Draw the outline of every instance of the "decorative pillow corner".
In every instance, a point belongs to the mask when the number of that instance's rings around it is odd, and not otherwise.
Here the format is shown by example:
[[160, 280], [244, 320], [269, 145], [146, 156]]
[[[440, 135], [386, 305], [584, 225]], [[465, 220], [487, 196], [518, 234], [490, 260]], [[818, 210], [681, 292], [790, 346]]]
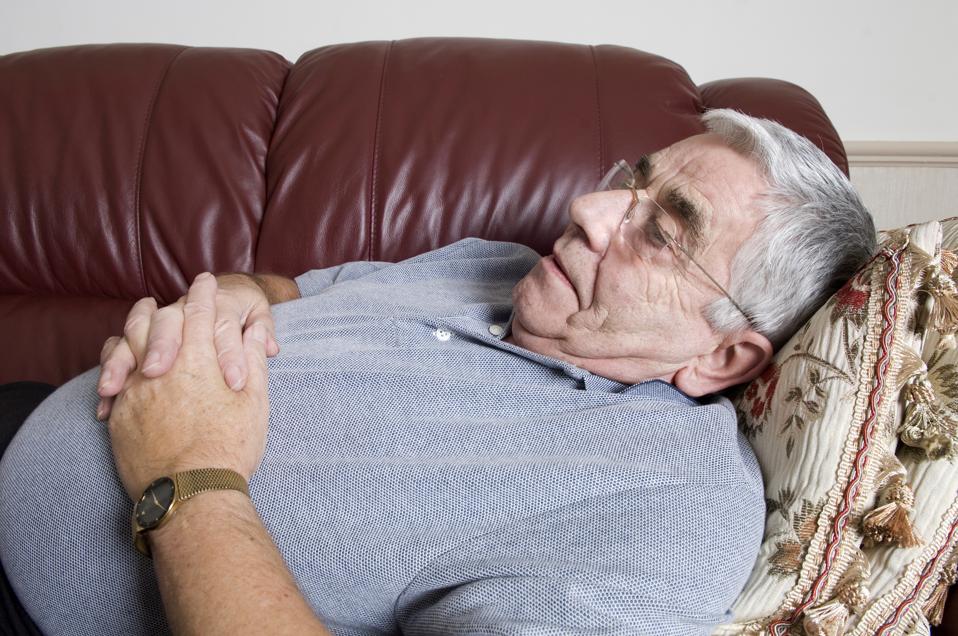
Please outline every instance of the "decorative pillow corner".
[[[911, 493], [909, 502], [917, 544], [909, 547], [896, 547], [882, 544], [864, 549], [873, 569], [868, 582], [871, 597], [857, 621], [846, 633], [857, 636], [898, 634], [928, 635], [930, 624], [940, 624], [949, 587], [958, 577], [958, 391], [958, 350], [955, 346], [955, 332], [958, 328], [958, 218], [940, 222], [941, 231], [924, 255], [924, 262], [916, 278], [916, 293], [922, 309], [916, 313], [913, 326], [916, 337], [908, 377], [904, 378], [896, 421], [901, 440], [898, 452]], [[936, 222], [910, 228], [913, 236], [923, 232], [931, 235]]]
[[762, 467], [767, 502], [765, 534], [753, 572], [732, 609], [734, 622], [717, 627], [715, 634], [801, 634], [834, 636], [853, 626], [873, 596], [867, 590], [874, 576], [871, 558], [862, 548], [864, 538], [877, 545], [914, 543], [915, 539], [905, 470], [894, 456], [898, 440], [897, 399], [905, 380], [914, 372], [916, 356], [906, 353], [915, 347], [915, 288], [937, 243], [937, 225], [933, 228], [909, 228], [888, 233], [878, 254], [837, 291], [781, 349], [766, 372], [743, 389], [735, 401], [741, 425]]

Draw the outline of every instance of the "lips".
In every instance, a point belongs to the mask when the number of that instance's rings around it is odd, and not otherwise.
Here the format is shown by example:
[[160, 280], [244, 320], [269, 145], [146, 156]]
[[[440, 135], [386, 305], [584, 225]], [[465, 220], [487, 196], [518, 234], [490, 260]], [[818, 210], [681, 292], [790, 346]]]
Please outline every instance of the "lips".
[[574, 290], [574, 286], [572, 285], [571, 280], [566, 273], [565, 269], [563, 267], [561, 262], [555, 254], [553, 254], [551, 260], [551, 264], [554, 266], [557, 276], [571, 288]]

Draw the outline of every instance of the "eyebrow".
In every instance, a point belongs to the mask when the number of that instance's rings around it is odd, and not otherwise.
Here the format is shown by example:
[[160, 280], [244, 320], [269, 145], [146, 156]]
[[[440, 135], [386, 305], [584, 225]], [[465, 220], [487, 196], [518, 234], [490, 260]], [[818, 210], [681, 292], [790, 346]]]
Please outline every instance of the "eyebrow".
[[705, 216], [700, 208], [683, 194], [672, 189], [667, 196], [667, 200], [671, 208], [675, 210], [686, 229], [688, 237], [686, 248], [693, 253], [697, 253], [703, 244], [705, 223]]
[[[693, 254], [698, 252], [704, 242], [706, 219], [705, 214], [695, 203], [682, 193], [671, 189], [666, 196], [667, 202], [671, 209], [675, 211], [686, 231], [688, 244], [684, 246]], [[648, 155], [641, 155], [635, 166], [635, 172], [639, 174], [644, 185], [650, 181], [654, 166], [652, 158]]]
[[642, 155], [637, 162], [635, 166], [635, 171], [643, 178], [643, 182], [647, 182], [651, 176], [652, 168], [650, 157], [647, 155]]

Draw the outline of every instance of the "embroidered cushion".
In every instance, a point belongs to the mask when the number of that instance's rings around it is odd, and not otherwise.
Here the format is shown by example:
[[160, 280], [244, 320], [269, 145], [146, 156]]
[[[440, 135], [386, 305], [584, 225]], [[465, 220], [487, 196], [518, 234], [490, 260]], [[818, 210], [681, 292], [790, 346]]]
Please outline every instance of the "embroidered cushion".
[[733, 607], [733, 621], [716, 629], [716, 634], [771, 633], [841, 634], [867, 606], [870, 559], [860, 550], [867, 533], [869, 543], [909, 544], [916, 538], [911, 532], [908, 502], [886, 500], [894, 489], [901, 486], [903, 472], [894, 455], [898, 442], [898, 397], [901, 385], [912, 370], [899, 348], [914, 346], [913, 291], [928, 260], [920, 255], [935, 250], [934, 230], [887, 232], [880, 251], [784, 345], [763, 375], [745, 387], [736, 400], [741, 426], [754, 448], [764, 474], [767, 502], [765, 537], [749, 582]]
[[958, 218], [940, 222], [932, 222], [912, 228], [915, 247], [931, 244], [923, 259], [926, 263], [917, 279], [915, 334], [908, 348], [901, 352], [910, 373], [905, 379], [898, 411], [899, 431], [902, 438], [897, 452], [904, 470], [902, 477], [906, 497], [913, 498], [912, 525], [917, 539], [914, 546], [897, 546], [885, 543], [863, 549], [872, 570], [867, 584], [872, 596], [859, 616], [851, 616], [846, 633], [864, 636], [874, 634], [929, 634], [929, 624], [940, 623], [948, 586], [955, 582], [958, 511], [958, 451], [954, 443], [958, 426], [958, 351], [955, 347], [954, 332], [956, 318], [955, 254], [958, 250]]

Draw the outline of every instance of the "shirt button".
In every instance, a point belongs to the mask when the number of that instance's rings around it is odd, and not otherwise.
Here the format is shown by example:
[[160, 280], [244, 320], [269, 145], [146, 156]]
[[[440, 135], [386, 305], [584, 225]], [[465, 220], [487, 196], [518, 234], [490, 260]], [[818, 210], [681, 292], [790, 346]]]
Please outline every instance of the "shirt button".
[[501, 325], [495, 324], [491, 324], [488, 329], [493, 336], [500, 337], [505, 333], [505, 329]]
[[442, 328], [437, 328], [432, 334], [440, 341], [444, 342], [449, 340], [451, 336], [451, 332]]

